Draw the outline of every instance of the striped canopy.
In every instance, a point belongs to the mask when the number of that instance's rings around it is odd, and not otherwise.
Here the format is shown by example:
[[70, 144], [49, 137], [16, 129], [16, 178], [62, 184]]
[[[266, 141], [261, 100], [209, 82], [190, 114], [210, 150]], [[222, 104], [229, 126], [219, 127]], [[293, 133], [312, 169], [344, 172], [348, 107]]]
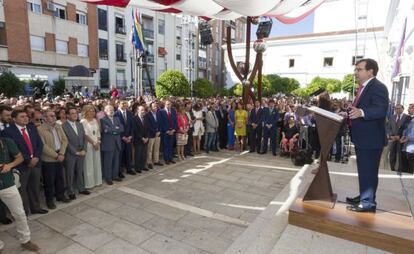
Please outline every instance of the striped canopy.
[[180, 13], [202, 17], [206, 19], [213, 19], [232, 20], [242, 16], [264, 16], [273, 17], [286, 24], [296, 23], [304, 18], [325, 1], [323, 0], [82, 0], [85, 2], [103, 5], [108, 5], [122, 7], [131, 6], [169, 13]]

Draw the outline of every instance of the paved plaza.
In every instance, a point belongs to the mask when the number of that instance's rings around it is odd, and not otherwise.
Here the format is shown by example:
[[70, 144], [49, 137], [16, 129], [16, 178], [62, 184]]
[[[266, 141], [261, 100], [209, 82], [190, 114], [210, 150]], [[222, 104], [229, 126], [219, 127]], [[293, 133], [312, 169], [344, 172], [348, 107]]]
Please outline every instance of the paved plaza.
[[[300, 168], [293, 166], [289, 159], [253, 153], [239, 153], [227, 151], [199, 155], [176, 164], [160, 167], [138, 176], [127, 176], [125, 180], [112, 186], [104, 185], [93, 190], [93, 194], [86, 196], [81, 195], [74, 201], [66, 205], [59, 203], [58, 208], [45, 215], [30, 216], [29, 221], [33, 241], [41, 246], [41, 253], [77, 254], [98, 253], [176, 253], [180, 254], [193, 253], [224, 253], [235, 240], [268, 205], [289, 182]], [[15, 237], [15, 226], [0, 226], [0, 237], [6, 244], [3, 253], [24, 253]]]

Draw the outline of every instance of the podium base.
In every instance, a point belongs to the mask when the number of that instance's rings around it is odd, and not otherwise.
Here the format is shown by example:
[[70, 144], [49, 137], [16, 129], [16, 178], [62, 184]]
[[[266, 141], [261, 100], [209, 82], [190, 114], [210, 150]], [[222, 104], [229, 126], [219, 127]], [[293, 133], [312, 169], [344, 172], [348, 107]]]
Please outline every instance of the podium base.
[[379, 210], [375, 213], [359, 213], [348, 211], [346, 208], [347, 204], [342, 202], [337, 202], [333, 209], [315, 204], [309, 201], [303, 202], [301, 198], [297, 198], [295, 202], [291, 207], [289, 211], [289, 224], [309, 229], [315, 231], [367, 245], [394, 253], [413, 253], [414, 247], [414, 222], [412, 217], [402, 213], [390, 212]]
[[307, 200], [303, 199], [303, 202], [307, 203], [307, 204], [319, 206], [326, 208], [333, 209], [335, 206], [337, 199], [337, 194], [335, 193], [333, 193], [331, 199], [329, 200]]

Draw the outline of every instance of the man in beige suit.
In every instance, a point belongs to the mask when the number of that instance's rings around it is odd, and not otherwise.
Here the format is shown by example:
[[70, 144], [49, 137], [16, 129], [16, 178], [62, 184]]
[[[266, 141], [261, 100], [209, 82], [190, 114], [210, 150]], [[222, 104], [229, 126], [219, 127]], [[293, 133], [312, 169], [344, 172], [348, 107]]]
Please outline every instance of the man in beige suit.
[[47, 109], [44, 113], [44, 117], [45, 123], [38, 127], [38, 131], [42, 141], [43, 141], [43, 152], [41, 157], [42, 161], [42, 170], [44, 187], [47, 207], [50, 209], [55, 209], [54, 198], [56, 196], [57, 201], [61, 201], [67, 203], [71, 201], [65, 195], [65, 187], [63, 165], [64, 157], [68, 142], [67, 138], [61, 126], [61, 125], [56, 124], [56, 115], [51, 109]]

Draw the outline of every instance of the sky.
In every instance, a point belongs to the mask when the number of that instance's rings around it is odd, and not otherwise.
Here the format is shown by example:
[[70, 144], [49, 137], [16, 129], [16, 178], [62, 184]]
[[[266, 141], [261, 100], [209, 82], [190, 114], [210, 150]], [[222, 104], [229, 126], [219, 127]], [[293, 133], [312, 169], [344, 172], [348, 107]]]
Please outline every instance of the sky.
[[[280, 22], [276, 19], [272, 19], [273, 21], [272, 29], [270, 34], [269, 37], [282, 36], [295, 35], [313, 33], [314, 13], [312, 13], [312, 14], [306, 17], [306, 18], [299, 22], [294, 24], [289, 24], [287, 25]], [[256, 40], [256, 34], [257, 26], [253, 25], [252, 28], [251, 32], [252, 40]]]

